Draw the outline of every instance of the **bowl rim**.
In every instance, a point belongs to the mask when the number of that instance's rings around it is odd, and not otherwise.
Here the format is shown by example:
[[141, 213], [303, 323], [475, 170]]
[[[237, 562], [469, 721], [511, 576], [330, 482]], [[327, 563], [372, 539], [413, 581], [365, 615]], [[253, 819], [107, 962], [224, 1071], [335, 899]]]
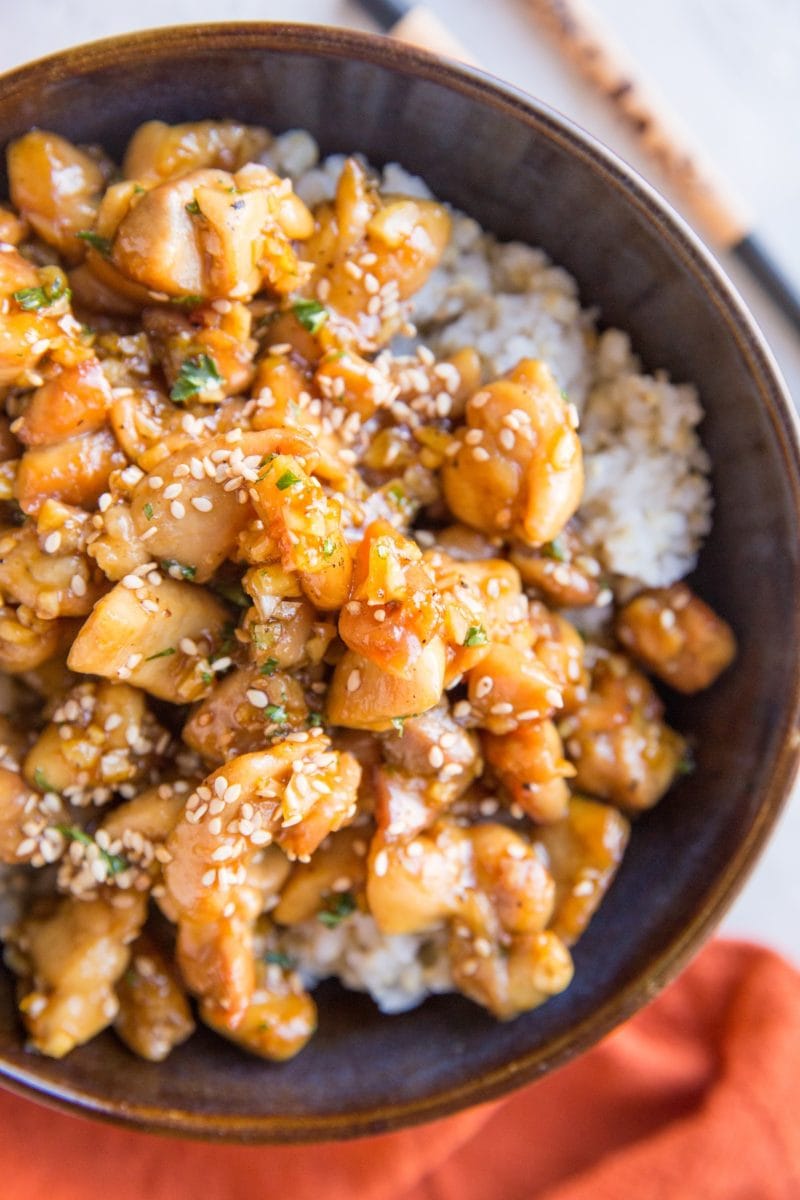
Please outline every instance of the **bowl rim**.
[[[780, 370], [747, 306], [709, 250], [670, 204], [628, 164], [575, 122], [523, 90], [488, 73], [381, 35], [316, 24], [234, 21], [163, 26], [110, 37], [61, 50], [0, 74], [0, 97], [65, 75], [78, 76], [152, 56], [199, 55], [219, 50], [260, 49], [333, 58], [353, 58], [439, 84], [523, 122], [576, 157], [617, 192], [657, 234], [715, 306], [755, 383], [778, 444], [796, 518], [800, 523], [800, 425]], [[680, 972], [720, 920], [749, 875], [790, 794], [800, 763], [800, 654], [793, 661], [790, 690], [783, 708], [775, 759], [759, 810], [747, 835], [718, 876], [691, 921], [654, 954], [642, 970], [581, 1022], [534, 1050], [455, 1087], [383, 1108], [312, 1116], [197, 1114], [153, 1106], [103, 1100], [72, 1085], [40, 1079], [34, 1070], [0, 1058], [0, 1084], [8, 1090], [73, 1115], [96, 1117], [140, 1131], [208, 1140], [260, 1143], [297, 1143], [335, 1140], [388, 1132], [446, 1116], [472, 1105], [487, 1102], [531, 1081], [585, 1051], [656, 996]], [[794, 645], [800, 645], [800, 607], [792, 631]]]

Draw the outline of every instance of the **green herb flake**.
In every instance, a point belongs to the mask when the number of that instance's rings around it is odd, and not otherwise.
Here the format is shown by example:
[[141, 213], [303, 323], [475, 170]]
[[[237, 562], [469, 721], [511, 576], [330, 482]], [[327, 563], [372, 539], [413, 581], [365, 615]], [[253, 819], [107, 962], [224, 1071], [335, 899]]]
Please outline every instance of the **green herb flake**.
[[323, 908], [317, 914], [319, 920], [330, 929], [338, 926], [340, 922], [352, 914], [357, 909], [356, 900], [352, 893], [346, 892], [327, 897]]
[[306, 330], [313, 335], [318, 332], [328, 319], [329, 315], [328, 309], [318, 301], [313, 299], [297, 301], [292, 307], [293, 313]]
[[41, 768], [37, 767], [34, 771], [34, 782], [36, 787], [41, 791], [45, 793], [52, 793], [59, 794], [56, 788], [51, 785], [46, 778]]
[[196, 198], [194, 198], [184, 206], [187, 213], [193, 216], [197, 216], [202, 215], [199, 204]]
[[134, 184], [133, 191], [133, 195], [141, 195], [146, 193], [146, 189], [137, 183], [138, 184]]
[[261, 666], [259, 673], [264, 676], [272, 676], [279, 666], [278, 660], [271, 657]]
[[677, 765], [676, 770], [676, 775], [680, 777], [693, 774], [697, 765], [691, 750], [687, 747], [682, 758]]
[[240, 582], [234, 582], [218, 581], [213, 586], [213, 590], [224, 599], [240, 608], [248, 608], [252, 603], [250, 596], [245, 592]]
[[308, 714], [308, 718], [307, 722], [309, 727], [313, 728], [318, 727], [322, 727], [324, 724], [324, 716], [321, 712], [313, 711]]
[[202, 296], [191, 294], [170, 298], [170, 304], [180, 307], [196, 307], [203, 304], [204, 300]]
[[145, 658], [144, 661], [148, 662], [173, 655], [177, 652], [174, 647], [168, 647]]
[[271, 722], [277, 724], [284, 724], [287, 720], [287, 715], [285, 707], [281, 705], [269, 704], [264, 709], [265, 718]]
[[152, 520], [154, 513], [153, 505], [148, 502], [143, 505], [143, 511], [145, 516], [148, 521]]
[[173, 559], [167, 559], [160, 562], [161, 568], [167, 573], [174, 577], [173, 572], [179, 573], [182, 578], [186, 580], [193, 580], [196, 575], [196, 567], [183, 564]]
[[388, 497], [399, 507], [403, 507], [407, 502], [407, 497], [403, 489], [397, 484], [392, 484], [387, 490]]
[[480, 625], [469, 627], [463, 643], [464, 647], [476, 647], [485, 645], [489, 642], [485, 629]]
[[[77, 826], [70, 826], [58, 824], [54, 827], [68, 840], [77, 842], [86, 846], [96, 845], [95, 839]], [[98, 847], [100, 859], [106, 864], [110, 876], [115, 876], [128, 868], [130, 864], [123, 856], [108, 853]]]
[[322, 553], [324, 558], [330, 558], [333, 554], [335, 550], [335, 540], [331, 537], [326, 537], [322, 544]]
[[562, 539], [558, 537], [543, 544], [540, 548], [540, 552], [546, 557], [561, 562], [566, 561], [566, 554], [564, 544]]
[[222, 378], [213, 359], [205, 353], [200, 353], [183, 360], [176, 380], [170, 392], [170, 397], [174, 403], [182, 403], [203, 391], [216, 389], [222, 382]]
[[290, 958], [284, 953], [280, 951], [270, 950], [264, 954], [264, 960], [267, 965], [275, 965], [285, 970], [291, 970], [294, 964]]
[[214, 678], [213, 673], [204, 670], [201, 674], [201, 680], [205, 685], [209, 685], [213, 682]]
[[300, 479], [289, 470], [286, 470], [277, 481], [276, 487], [282, 491], [287, 489], [294, 484], [300, 482]]
[[404, 733], [404, 725], [407, 718], [403, 716], [391, 718], [391, 724], [398, 734], [399, 737]]
[[42, 308], [48, 307], [63, 297], [70, 298], [70, 292], [65, 283], [62, 275], [57, 276], [41, 286], [21, 289], [12, 293], [13, 298], [24, 311], [36, 311]]
[[111, 241], [91, 230], [78, 231], [76, 235], [79, 239], [83, 240], [104, 257], [109, 258], [112, 250]]

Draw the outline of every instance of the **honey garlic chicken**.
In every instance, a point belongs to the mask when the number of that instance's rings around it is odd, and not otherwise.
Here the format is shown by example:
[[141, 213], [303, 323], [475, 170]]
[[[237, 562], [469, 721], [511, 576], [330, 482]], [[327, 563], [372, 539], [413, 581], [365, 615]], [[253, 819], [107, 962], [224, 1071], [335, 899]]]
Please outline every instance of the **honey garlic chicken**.
[[[680, 580], [619, 573], [593, 533], [600, 475], [596, 424], [581, 430], [585, 387], [544, 335], [505, 338], [499, 367], [486, 328], [469, 324], [481, 292], [504, 287], [493, 321], [521, 305], [532, 249], [489, 250], [474, 226], [391, 163], [382, 176], [357, 154], [317, 164], [310, 136], [214, 119], [171, 125], [153, 119], [135, 131], [120, 162], [48, 130], [30, 131], [7, 147], [9, 197], [0, 216], [0, 668], [9, 677], [14, 712], [0, 719], [0, 858], [22, 900], [4, 945], [30, 1047], [57, 1058], [108, 1028], [136, 1055], [160, 1063], [202, 1023], [243, 1050], [276, 1061], [300, 1053], [318, 1026], [313, 986], [328, 974], [370, 991], [392, 1012], [435, 990], [457, 990], [504, 1021], [536, 1007], [571, 984], [572, 950], [611, 885], [638, 814], [656, 804], [690, 765], [689, 740], [669, 725], [669, 704], [643, 672], [684, 693], [709, 687], [736, 655], [732, 630]], [[611, 404], [610, 357], [584, 317], [577, 342], [604, 405]], [[566, 321], [563, 274], [537, 260], [550, 322]], [[452, 265], [464, 260], [478, 273], [455, 286]]]

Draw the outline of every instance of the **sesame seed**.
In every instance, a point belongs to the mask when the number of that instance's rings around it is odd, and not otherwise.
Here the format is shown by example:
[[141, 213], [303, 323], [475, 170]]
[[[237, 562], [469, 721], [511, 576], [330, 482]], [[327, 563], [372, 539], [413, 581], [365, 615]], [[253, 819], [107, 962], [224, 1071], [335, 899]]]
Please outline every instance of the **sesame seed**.
[[670, 609], [665, 609], [660, 613], [659, 620], [660, 625], [666, 630], [674, 628], [676, 624], [676, 615], [674, 611]]
[[139, 576], [132, 574], [126, 574], [121, 581], [124, 587], [130, 590], [136, 590], [144, 586], [144, 581]]
[[444, 754], [439, 746], [434, 745], [430, 750], [428, 754], [428, 760], [431, 766], [435, 769], [441, 768], [444, 764]]
[[184, 518], [186, 513], [185, 506], [178, 500], [172, 500], [170, 507], [170, 511], [172, 515], [176, 520], [180, 520]]
[[554, 688], [550, 688], [545, 691], [545, 698], [548, 704], [556, 708], [559, 708], [563, 707], [563, 699], [560, 692]]
[[111, 494], [106, 492], [100, 495], [98, 499], [98, 508], [100, 512], [105, 512], [110, 506], [112, 502]]
[[54, 531], [48, 535], [44, 542], [44, 551], [47, 553], [54, 553], [59, 549], [61, 542], [61, 533], [58, 531]]
[[361, 673], [356, 669], [351, 670], [346, 683], [346, 689], [349, 693], [353, 693], [357, 691], [361, 684]]
[[205, 513], [211, 511], [213, 507], [213, 503], [208, 497], [193, 497], [191, 501], [192, 506], [198, 511]]
[[179, 647], [180, 651], [188, 656], [196, 656], [198, 653], [198, 648], [196, 643], [190, 637], [182, 637], [179, 642]]
[[72, 576], [70, 583], [70, 588], [75, 595], [80, 597], [86, 594], [87, 588], [86, 582], [81, 575], [76, 574]]
[[212, 886], [215, 882], [217, 877], [217, 872], [213, 869], [207, 871], [201, 876], [201, 885], [208, 887]]
[[268, 706], [269, 700], [265, 692], [256, 689], [248, 689], [246, 692], [246, 698], [254, 708], [264, 709]]
[[508, 451], [514, 450], [515, 442], [514, 434], [511, 429], [503, 428], [499, 434], [499, 441], [502, 448]]
[[176, 482], [169, 485], [164, 489], [163, 496], [165, 500], [170, 500], [174, 499], [180, 495], [182, 491], [182, 485]]
[[385, 876], [388, 870], [389, 862], [386, 850], [379, 851], [374, 860], [373, 867], [374, 873], [376, 877], [381, 877]]
[[481, 699], [489, 695], [493, 689], [494, 683], [493, 679], [488, 676], [483, 676], [478, 681], [475, 688], [476, 698]]
[[489, 711], [491, 715], [507, 715], [513, 712], [513, 704], [506, 702], [498, 702], [490, 707]]
[[482, 446], [477, 446], [472, 449], [472, 458], [478, 462], [485, 462], [490, 460], [490, 454]]

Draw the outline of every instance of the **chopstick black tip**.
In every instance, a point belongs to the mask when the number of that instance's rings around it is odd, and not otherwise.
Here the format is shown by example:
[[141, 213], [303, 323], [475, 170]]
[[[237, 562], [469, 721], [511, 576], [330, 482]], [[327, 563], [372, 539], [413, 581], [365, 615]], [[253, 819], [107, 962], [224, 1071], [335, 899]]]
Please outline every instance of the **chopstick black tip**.
[[357, 0], [358, 5], [372, 17], [382, 30], [388, 31], [406, 15], [412, 6], [400, 0]]
[[800, 292], [797, 287], [786, 275], [757, 237], [753, 234], [749, 234], [731, 248], [733, 253], [749, 270], [791, 323], [800, 331]]

